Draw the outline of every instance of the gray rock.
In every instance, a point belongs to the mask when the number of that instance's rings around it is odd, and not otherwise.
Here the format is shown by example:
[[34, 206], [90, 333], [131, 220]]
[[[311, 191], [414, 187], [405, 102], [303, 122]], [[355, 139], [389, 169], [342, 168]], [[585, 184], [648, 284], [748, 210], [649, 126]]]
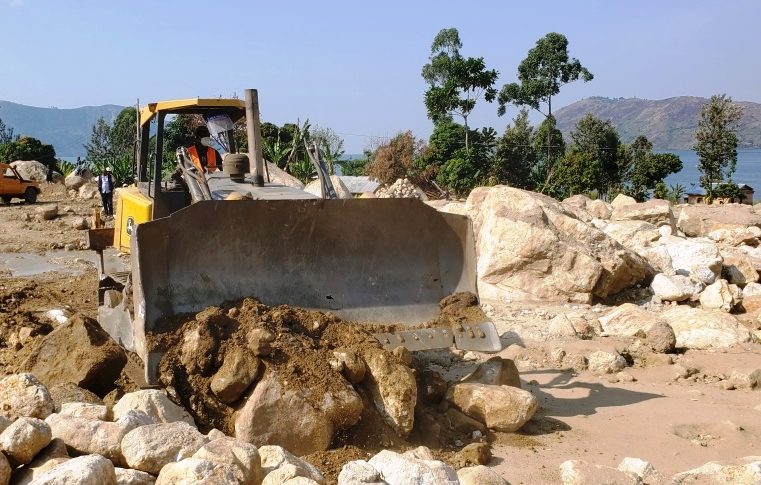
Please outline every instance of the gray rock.
[[88, 455], [70, 459], [56, 466], [32, 481], [30, 485], [116, 485], [116, 478], [114, 466], [111, 461], [99, 455]]
[[121, 441], [121, 450], [129, 467], [156, 475], [169, 463], [189, 458], [204, 445], [208, 442], [208, 438], [202, 434], [194, 427], [182, 421], [168, 423], [164, 423], [139, 427], [128, 432]]
[[8, 376], [0, 380], [0, 414], [12, 420], [22, 416], [43, 419], [53, 412], [54, 403], [47, 389], [35, 376], [29, 373], [22, 373]]
[[36, 418], [22, 417], [15, 421], [0, 434], [0, 449], [13, 464], [29, 464], [39, 452], [49, 444], [52, 438], [50, 426], [46, 422]]

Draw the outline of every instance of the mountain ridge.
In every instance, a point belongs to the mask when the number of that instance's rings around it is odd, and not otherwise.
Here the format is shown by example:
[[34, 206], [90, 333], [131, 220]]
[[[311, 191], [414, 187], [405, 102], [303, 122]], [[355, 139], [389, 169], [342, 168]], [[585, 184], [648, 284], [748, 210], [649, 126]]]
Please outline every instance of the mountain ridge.
[[86, 106], [74, 108], [48, 108], [25, 105], [8, 101], [0, 100], [0, 117], [6, 125], [13, 128], [16, 135], [34, 137], [54, 146], [57, 156], [67, 158], [71, 157], [84, 156], [85, 152], [83, 145], [89, 141], [92, 127], [101, 116], [111, 124], [118, 114], [125, 107], [112, 104], [97, 106]]
[[[653, 143], [655, 150], [692, 150], [694, 143], [694, 133], [697, 128], [701, 107], [708, 102], [708, 98], [693, 96], [680, 96], [656, 100], [651, 100], [640, 98], [610, 98], [597, 96], [583, 99], [559, 109], [555, 113], [558, 127], [567, 138], [577, 122], [588, 112], [599, 118], [611, 121], [618, 131], [622, 141], [629, 143], [641, 134], [645, 136]], [[739, 148], [761, 148], [761, 103], [742, 101], [734, 101], [744, 107], [744, 114], [738, 125]]]

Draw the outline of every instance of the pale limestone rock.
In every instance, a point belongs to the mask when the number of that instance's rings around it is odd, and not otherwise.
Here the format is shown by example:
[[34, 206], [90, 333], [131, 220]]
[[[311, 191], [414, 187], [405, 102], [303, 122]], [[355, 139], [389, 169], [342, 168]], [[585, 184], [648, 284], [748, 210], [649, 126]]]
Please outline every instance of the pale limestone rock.
[[583, 460], [568, 460], [560, 464], [561, 482], [565, 485], [595, 485], [599, 484], [634, 485], [639, 485], [643, 483], [636, 474], [622, 471], [615, 468], [589, 463]]
[[86, 403], [74, 402], [62, 403], [59, 415], [85, 418], [91, 420], [97, 420], [106, 421], [109, 417], [109, 411], [107, 406]]
[[737, 368], [731, 370], [729, 380], [736, 389], [756, 389], [761, 387], [761, 369], [757, 368]]
[[761, 215], [756, 213], [750, 205], [738, 204], [710, 205], [696, 204], [684, 206], [678, 218], [677, 227], [685, 234], [691, 237], [704, 236], [718, 229], [746, 229], [750, 226], [761, 226]]
[[121, 418], [116, 422], [111, 422], [78, 417], [67, 416], [59, 414], [52, 414], [45, 419], [52, 431], [52, 437], [62, 439], [66, 444], [68, 449], [74, 454], [99, 454], [109, 459], [117, 465], [124, 466], [126, 462], [121, 451], [121, 443], [126, 434], [139, 426], [131, 419], [131, 414]]
[[125, 435], [121, 442], [121, 450], [129, 467], [157, 475], [164, 465], [190, 457], [208, 441], [207, 437], [199, 432], [196, 428], [182, 421], [143, 426], [132, 430]]
[[672, 260], [672, 266], [677, 274], [688, 276], [697, 281], [707, 284], [712, 284], [721, 273], [723, 259], [716, 244], [712, 240], [701, 238], [694, 239], [686, 239], [666, 245], [667, 249]]
[[624, 247], [598, 229], [578, 219], [563, 205], [548, 196], [504, 186], [489, 187], [472, 190], [466, 205], [473, 221], [478, 257], [479, 292], [481, 297], [499, 300], [524, 299], [589, 302], [594, 296], [604, 297], [617, 293], [646, 279], [652, 274], [652, 269], [642, 257]]
[[667, 480], [648, 462], [637, 458], [625, 457], [619, 465], [617, 470], [633, 474], [639, 477], [645, 484], [652, 485], [666, 484]]
[[743, 289], [743, 298], [746, 298], [761, 295], [761, 284], [757, 283], [747, 283]]
[[482, 465], [460, 468], [457, 472], [458, 479], [461, 485], [510, 485], [507, 481], [489, 467]]
[[117, 485], [154, 485], [157, 478], [150, 474], [138, 470], [115, 467], [116, 481]]
[[659, 240], [660, 236], [656, 226], [647, 222], [631, 220], [623, 220], [621, 221], [611, 222], [604, 227], [603, 232], [618, 242], [625, 247], [633, 250], [639, 253], [644, 249], [652, 245]]
[[92, 173], [88, 169], [78, 174], [73, 172], [65, 177], [64, 183], [67, 189], [72, 190], [77, 190], [83, 185], [93, 179]]
[[55, 219], [58, 215], [58, 204], [48, 204], [40, 206], [35, 209], [35, 216], [38, 220], [42, 220], [46, 221]]
[[620, 208], [631, 205], [636, 205], [637, 203], [635, 199], [622, 193], [617, 195], [611, 203], [613, 211]]
[[666, 225], [676, 231], [676, 221], [673, 215], [670, 202], [658, 199], [652, 199], [642, 203], [631, 204], [615, 207], [611, 216], [611, 220], [618, 221], [641, 221], [646, 222], [655, 226], [661, 226]]
[[232, 438], [225, 437], [210, 442], [201, 447], [192, 457], [195, 458], [209, 461], [218, 466], [224, 466], [232, 470], [237, 480], [241, 483], [260, 483], [263, 477], [263, 472], [261, 466], [261, 460], [257, 448], [251, 444], [239, 442]]
[[633, 337], [631, 336], [645, 336], [655, 324], [663, 321], [657, 314], [647, 311], [632, 303], [625, 303], [598, 319], [605, 333], [609, 335]]
[[4, 430], [0, 435], [0, 449], [8, 458], [13, 464], [29, 464], [37, 454], [50, 443], [52, 438], [50, 426], [46, 422], [36, 418], [20, 417]]
[[361, 460], [347, 462], [343, 466], [337, 480], [338, 485], [382, 484], [385, 483], [380, 477], [380, 472], [366, 461]]
[[587, 357], [588, 361], [588, 367], [591, 372], [595, 374], [613, 374], [623, 370], [626, 366], [626, 361], [619, 353], [600, 350], [592, 353]]
[[131, 410], [136, 410], [143, 411], [157, 423], [169, 423], [181, 421], [195, 426], [194, 420], [185, 409], [172, 402], [163, 391], [152, 389], [146, 389], [125, 394], [113, 407], [113, 414], [115, 419], [118, 419]]
[[21, 177], [26, 180], [41, 182], [45, 182], [47, 179], [48, 167], [39, 161], [31, 160], [18, 160], [10, 163], [10, 165], [16, 169]]
[[70, 459], [56, 466], [32, 481], [29, 485], [116, 485], [116, 478], [114, 466], [111, 461], [97, 454], [93, 454]]
[[170, 462], [163, 466], [158, 474], [156, 481], [156, 485], [179, 485], [214, 484], [232, 484], [239, 483], [232, 469], [224, 466], [218, 466], [210, 461], [196, 458], [186, 458], [175, 462]]
[[673, 328], [676, 338], [676, 347], [681, 348], [701, 349], [730, 347], [737, 344], [749, 341], [751, 337], [749, 331], [740, 324], [735, 317], [720, 310], [704, 310], [682, 306], [678, 306], [668, 310], [661, 314], [662, 318]]
[[650, 287], [653, 292], [654, 296], [663, 301], [684, 301], [690, 299], [693, 295], [694, 285], [689, 282], [689, 278], [685, 276], [677, 275], [670, 276], [662, 273], [657, 273], [654, 277]]
[[69, 457], [55, 457], [39, 462], [37, 457], [29, 464], [14, 470], [12, 474], [11, 484], [15, 485], [27, 485], [50, 470], [70, 459]]
[[269, 161], [266, 162], [267, 171], [270, 181], [275, 184], [287, 186], [303, 190], [305, 186], [300, 180], [281, 169]]
[[456, 472], [448, 465], [439, 461], [418, 459], [411, 456], [397, 453], [390, 450], [383, 450], [371, 458], [368, 462], [372, 467], [379, 471], [382, 479], [390, 485], [416, 484], [421, 485], [453, 485], [459, 483]]
[[480, 364], [475, 371], [462, 379], [461, 382], [466, 382], [496, 385], [504, 385], [521, 388], [519, 372], [513, 360], [497, 356], [495, 356]]
[[759, 280], [759, 274], [751, 257], [745, 252], [734, 250], [723, 250], [721, 253], [724, 259], [722, 273], [730, 283], [743, 287], [750, 283], [757, 283]]
[[259, 448], [258, 451], [260, 456], [263, 473], [266, 475], [279, 468], [289, 466], [295, 467], [298, 471], [298, 475], [309, 478], [320, 483], [325, 483], [325, 480], [321, 472], [313, 465], [297, 457], [283, 448], [279, 446], [266, 445]]
[[698, 483], [710, 483], [740, 485], [758, 485], [761, 481], [761, 456], [744, 457], [731, 463], [709, 462], [697, 468], [676, 474], [672, 478], [672, 483], [676, 485]]
[[350, 350], [342, 348], [340, 348], [333, 351], [333, 356], [340, 364], [342, 375], [352, 384], [358, 384], [365, 378], [366, 372], [366, 366], [364, 361], [354, 352]]
[[284, 389], [274, 371], [268, 371], [262, 379], [254, 388], [242, 407], [235, 415], [235, 435], [236, 439], [258, 446], [269, 444], [278, 444], [300, 455], [328, 449], [334, 433], [334, 425], [323, 410], [318, 409], [299, 391], [292, 389]]
[[363, 357], [367, 365], [367, 375], [362, 384], [368, 389], [375, 406], [388, 424], [402, 437], [408, 436], [412, 430], [414, 419], [414, 413], [417, 397], [417, 386], [415, 378], [410, 368], [402, 364], [389, 352], [378, 349], [368, 349], [364, 352]]
[[521, 428], [534, 414], [538, 406], [538, 402], [535, 396], [529, 392], [512, 386], [477, 384], [479, 383], [458, 383], [450, 387], [446, 398], [465, 414], [485, 424], [488, 428], [500, 431], [513, 432]]
[[708, 285], [700, 295], [700, 301], [702, 309], [715, 310], [720, 310], [725, 312], [729, 312], [739, 303], [737, 290], [732, 290], [726, 280], [720, 279], [712, 284]]
[[0, 380], [0, 414], [14, 421], [18, 417], [32, 417], [43, 419], [53, 412], [54, 403], [46, 387], [33, 375], [29, 373], [23, 373], [8, 376]]

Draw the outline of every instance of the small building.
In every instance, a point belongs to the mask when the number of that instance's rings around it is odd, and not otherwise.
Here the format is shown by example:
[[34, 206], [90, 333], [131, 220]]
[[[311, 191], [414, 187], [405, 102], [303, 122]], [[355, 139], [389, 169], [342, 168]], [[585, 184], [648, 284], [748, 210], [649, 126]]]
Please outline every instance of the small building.
[[[733, 199], [717, 197], [714, 198], [714, 203], [722, 204], [733, 203], [747, 204], [752, 205], [754, 198], [754, 189], [750, 186], [741, 182], [738, 186], [743, 197]], [[688, 204], [698, 204], [705, 203], [706, 193], [702, 187], [695, 187], [684, 196], [684, 202]], [[714, 182], [713, 187], [719, 186]]]
[[375, 179], [368, 176], [349, 176], [341, 175], [339, 177], [352, 195], [356, 197], [364, 193], [375, 193], [381, 186], [380, 182]]

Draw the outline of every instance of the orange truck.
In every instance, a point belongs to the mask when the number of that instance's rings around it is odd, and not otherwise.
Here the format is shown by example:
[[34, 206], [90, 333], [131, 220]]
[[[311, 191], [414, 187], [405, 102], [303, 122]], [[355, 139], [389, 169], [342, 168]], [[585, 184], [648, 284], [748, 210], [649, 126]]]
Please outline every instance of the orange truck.
[[36, 202], [37, 197], [40, 192], [39, 184], [35, 181], [25, 180], [11, 165], [0, 162], [0, 171], [3, 175], [0, 178], [0, 197], [5, 204], [9, 204], [14, 198], [22, 199], [27, 203], [31, 204]]

